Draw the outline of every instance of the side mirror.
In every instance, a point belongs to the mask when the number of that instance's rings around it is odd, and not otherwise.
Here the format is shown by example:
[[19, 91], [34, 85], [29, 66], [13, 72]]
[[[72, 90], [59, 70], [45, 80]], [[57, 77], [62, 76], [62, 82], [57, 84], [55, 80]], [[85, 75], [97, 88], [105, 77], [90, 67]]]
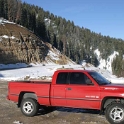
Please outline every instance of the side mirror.
[[86, 84], [89, 85], [93, 85], [92, 81], [90, 79], [86, 79]]

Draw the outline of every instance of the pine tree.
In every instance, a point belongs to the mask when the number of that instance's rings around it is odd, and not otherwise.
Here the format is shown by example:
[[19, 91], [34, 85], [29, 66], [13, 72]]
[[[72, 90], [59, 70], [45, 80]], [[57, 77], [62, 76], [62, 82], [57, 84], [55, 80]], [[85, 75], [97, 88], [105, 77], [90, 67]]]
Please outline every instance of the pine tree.
[[0, 0], [0, 17], [4, 17], [4, 0]]
[[16, 19], [16, 23], [20, 24], [21, 22], [20, 23], [21, 19], [21, 13], [22, 9], [21, 11], [22, 5], [22, 4], [21, 0], [18, 0], [17, 2], [17, 6]]
[[42, 16], [40, 15], [39, 14], [37, 19], [36, 26], [36, 34], [42, 38], [44, 40], [48, 39], [47, 38], [46, 26], [45, 25], [44, 20], [42, 20]]
[[21, 17], [21, 25], [25, 26], [23, 27], [28, 27], [28, 21], [27, 23], [28, 17], [27, 18], [28, 13], [26, 8], [26, 4], [24, 3], [22, 8]]

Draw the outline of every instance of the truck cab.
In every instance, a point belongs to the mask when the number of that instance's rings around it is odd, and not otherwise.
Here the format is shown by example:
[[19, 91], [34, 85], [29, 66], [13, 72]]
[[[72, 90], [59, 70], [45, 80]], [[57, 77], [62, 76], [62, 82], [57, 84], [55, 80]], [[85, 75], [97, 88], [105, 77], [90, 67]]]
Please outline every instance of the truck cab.
[[[51, 89], [51, 95], [52, 97], [51, 102], [53, 106], [62, 106], [73, 107], [80, 108], [99, 109], [100, 107], [100, 88], [99, 86], [94, 79], [89, 76], [88, 71], [70, 70], [65, 70], [61, 71], [56, 71], [55, 75], [53, 77]], [[53, 78], [56, 77], [58, 78]]]

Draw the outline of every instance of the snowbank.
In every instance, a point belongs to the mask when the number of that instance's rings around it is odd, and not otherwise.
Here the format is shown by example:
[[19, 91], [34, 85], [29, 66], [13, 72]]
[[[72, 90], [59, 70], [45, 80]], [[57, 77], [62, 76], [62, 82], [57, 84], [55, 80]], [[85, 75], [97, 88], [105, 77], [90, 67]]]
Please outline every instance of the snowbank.
[[49, 80], [51, 80], [52, 76], [55, 70], [56, 71], [57, 69], [64, 68], [81, 68], [81, 66], [79, 65], [61, 65], [53, 64], [55, 65], [49, 64], [32, 64], [31, 62], [30, 66], [32, 66], [27, 68], [26, 69], [27, 65], [23, 63], [24, 64], [15, 64], [15, 66], [14, 68], [14, 64], [4, 65], [2, 63], [0, 69], [2, 69], [0, 72], [0, 79], [3, 80], [23, 80], [28, 78], [29, 79], [36, 79], [43, 78]]
[[[8, 65], [0, 64], [0, 80], [8, 80], [6, 81], [15, 80], [25, 80], [38, 79], [42, 80], [41, 79], [51, 80], [52, 78], [53, 73], [57, 70], [63, 68], [68, 68], [79, 69], [77, 70], [82, 69], [82, 70], [84, 69], [82, 65], [77, 65], [71, 64], [65, 65], [49, 64], [40, 64], [36, 63], [36, 64], [31, 63], [30, 66], [24, 63], [19, 63], [15, 64], [10, 64]], [[86, 65], [85, 69], [90, 70], [94, 70], [98, 72], [102, 75], [107, 79], [113, 83], [124, 84], [124, 78], [118, 78], [110, 73], [109, 71], [102, 69], [97, 68], [93, 66], [92, 66], [87, 67]]]

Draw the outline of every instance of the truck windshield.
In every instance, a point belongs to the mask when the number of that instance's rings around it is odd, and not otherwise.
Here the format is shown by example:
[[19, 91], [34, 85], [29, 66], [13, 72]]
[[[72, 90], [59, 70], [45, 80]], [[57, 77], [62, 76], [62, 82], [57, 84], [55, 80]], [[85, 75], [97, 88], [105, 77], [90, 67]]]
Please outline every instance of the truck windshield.
[[104, 85], [112, 83], [110, 82], [100, 74], [96, 72], [89, 72], [89, 73], [94, 80], [100, 85]]

